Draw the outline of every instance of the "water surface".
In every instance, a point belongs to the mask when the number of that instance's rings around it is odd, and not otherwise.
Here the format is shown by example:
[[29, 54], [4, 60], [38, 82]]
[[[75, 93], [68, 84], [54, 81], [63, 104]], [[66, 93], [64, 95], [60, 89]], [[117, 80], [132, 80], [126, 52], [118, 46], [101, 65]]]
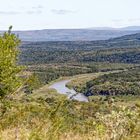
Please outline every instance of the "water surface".
[[64, 80], [57, 82], [53, 84], [48, 88], [51, 88], [57, 90], [58, 93], [67, 95], [69, 99], [72, 99], [85, 102], [88, 102], [88, 98], [82, 93], [77, 93], [74, 89], [70, 89], [67, 87], [66, 86], [67, 83], [71, 81], [72, 80]]

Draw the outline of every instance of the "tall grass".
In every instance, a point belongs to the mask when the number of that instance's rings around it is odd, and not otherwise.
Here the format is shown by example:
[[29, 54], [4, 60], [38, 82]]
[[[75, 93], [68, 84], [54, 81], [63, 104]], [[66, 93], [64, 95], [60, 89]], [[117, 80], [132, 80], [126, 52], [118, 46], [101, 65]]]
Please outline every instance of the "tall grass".
[[127, 107], [128, 106], [115, 106], [115, 104], [108, 104], [107, 102], [103, 103], [100, 102], [96, 103], [85, 103], [74, 101], [68, 101], [65, 97], [57, 98], [57, 100], [52, 97], [46, 97], [46, 99], [40, 98], [33, 98], [25, 96], [20, 99], [14, 99], [6, 100], [3, 105], [1, 102], [0, 111], [1, 111], [0, 118], [0, 139], [3, 140], [95, 140], [116, 140], [131, 139], [135, 140], [140, 138], [139, 136], [140, 124], [140, 106], [139, 104]]

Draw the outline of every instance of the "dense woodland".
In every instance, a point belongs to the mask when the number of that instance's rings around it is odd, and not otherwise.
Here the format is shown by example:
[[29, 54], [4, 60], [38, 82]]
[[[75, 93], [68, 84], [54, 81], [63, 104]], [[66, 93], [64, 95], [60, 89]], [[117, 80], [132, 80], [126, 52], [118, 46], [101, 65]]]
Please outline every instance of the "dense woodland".
[[122, 72], [106, 74], [99, 77], [94, 80], [92, 80], [86, 83], [86, 86], [81, 89], [81, 92], [84, 92], [86, 96], [91, 95], [89, 96], [94, 95], [114, 95], [112, 96], [119, 95], [140, 95], [140, 68], [134, 68], [136, 69], [127, 70]]
[[47, 42], [23, 42], [21, 46], [20, 47], [21, 52], [20, 56], [19, 63], [28, 66], [27, 71], [33, 72], [40, 80], [41, 81], [41, 85], [43, 85], [62, 76], [71, 76], [79, 74], [90, 73], [102, 71], [121, 70], [136, 67], [140, 64], [140, 34], [138, 33], [139, 34], [129, 35], [113, 39], [97, 41], [69, 41]]
[[86, 42], [82, 41], [84, 42], [46, 42], [26, 43], [21, 46], [21, 51], [22, 51], [20, 59], [20, 63], [27, 64], [37, 64], [56, 63], [76, 62], [106, 62], [131, 63], [139, 63], [140, 50], [139, 48], [140, 44], [139, 42], [136, 46], [135, 44], [132, 45], [130, 41], [125, 41], [127, 42], [124, 46], [123, 42], [119, 43], [120, 44], [115, 43], [111, 46], [107, 46], [103, 44], [99, 45], [96, 45], [96, 42]]

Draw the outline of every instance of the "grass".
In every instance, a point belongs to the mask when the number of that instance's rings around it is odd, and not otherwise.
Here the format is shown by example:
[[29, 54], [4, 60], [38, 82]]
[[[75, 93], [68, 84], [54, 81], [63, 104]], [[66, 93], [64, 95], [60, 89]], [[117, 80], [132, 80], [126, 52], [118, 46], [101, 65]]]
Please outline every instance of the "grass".
[[[48, 102], [44, 99], [38, 98], [25, 97], [19, 100], [16, 99], [12, 100], [7, 100], [5, 103], [5, 113], [1, 116], [0, 129], [0, 139], [3, 140], [72, 140], [70, 139], [77, 140], [92, 140], [96, 139], [101, 140], [110, 140], [111, 136], [113, 140], [117, 140], [124, 139], [129, 140], [130, 137], [132, 140], [139, 139], [139, 126], [140, 122], [139, 115], [140, 108], [137, 108], [134, 104], [132, 107], [122, 106], [116, 106], [112, 104], [107, 104], [107, 102], [101, 103], [102, 102], [89, 103], [85, 103], [73, 101], [69, 101], [62, 97], [54, 98]], [[0, 109], [3, 109], [2, 104]]]

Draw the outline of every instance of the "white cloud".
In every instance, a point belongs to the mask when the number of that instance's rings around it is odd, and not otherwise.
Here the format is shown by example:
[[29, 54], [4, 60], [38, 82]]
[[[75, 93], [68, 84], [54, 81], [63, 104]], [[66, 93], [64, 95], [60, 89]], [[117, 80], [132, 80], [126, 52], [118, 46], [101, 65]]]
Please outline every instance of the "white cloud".
[[30, 11], [26, 11], [27, 14], [41, 14], [43, 12], [40, 10], [36, 10], [38, 11], [33, 10], [35, 11], [31, 10]]
[[13, 15], [26, 14], [41, 14], [43, 12], [40, 10], [30, 10], [26, 11], [0, 11], [0, 15]]
[[127, 20], [130, 22], [135, 22], [140, 21], [140, 18], [131, 18]]
[[37, 10], [41, 9], [40, 10], [44, 8], [42, 5], [37, 5], [39, 6], [33, 6], [32, 9], [39, 9]]
[[22, 13], [18, 11], [0, 11], [0, 14], [3, 15], [16, 15]]
[[55, 14], [62, 15], [67, 14], [76, 13], [76, 11], [70, 10], [58, 9], [60, 10], [54, 9], [52, 9], [51, 12]]

